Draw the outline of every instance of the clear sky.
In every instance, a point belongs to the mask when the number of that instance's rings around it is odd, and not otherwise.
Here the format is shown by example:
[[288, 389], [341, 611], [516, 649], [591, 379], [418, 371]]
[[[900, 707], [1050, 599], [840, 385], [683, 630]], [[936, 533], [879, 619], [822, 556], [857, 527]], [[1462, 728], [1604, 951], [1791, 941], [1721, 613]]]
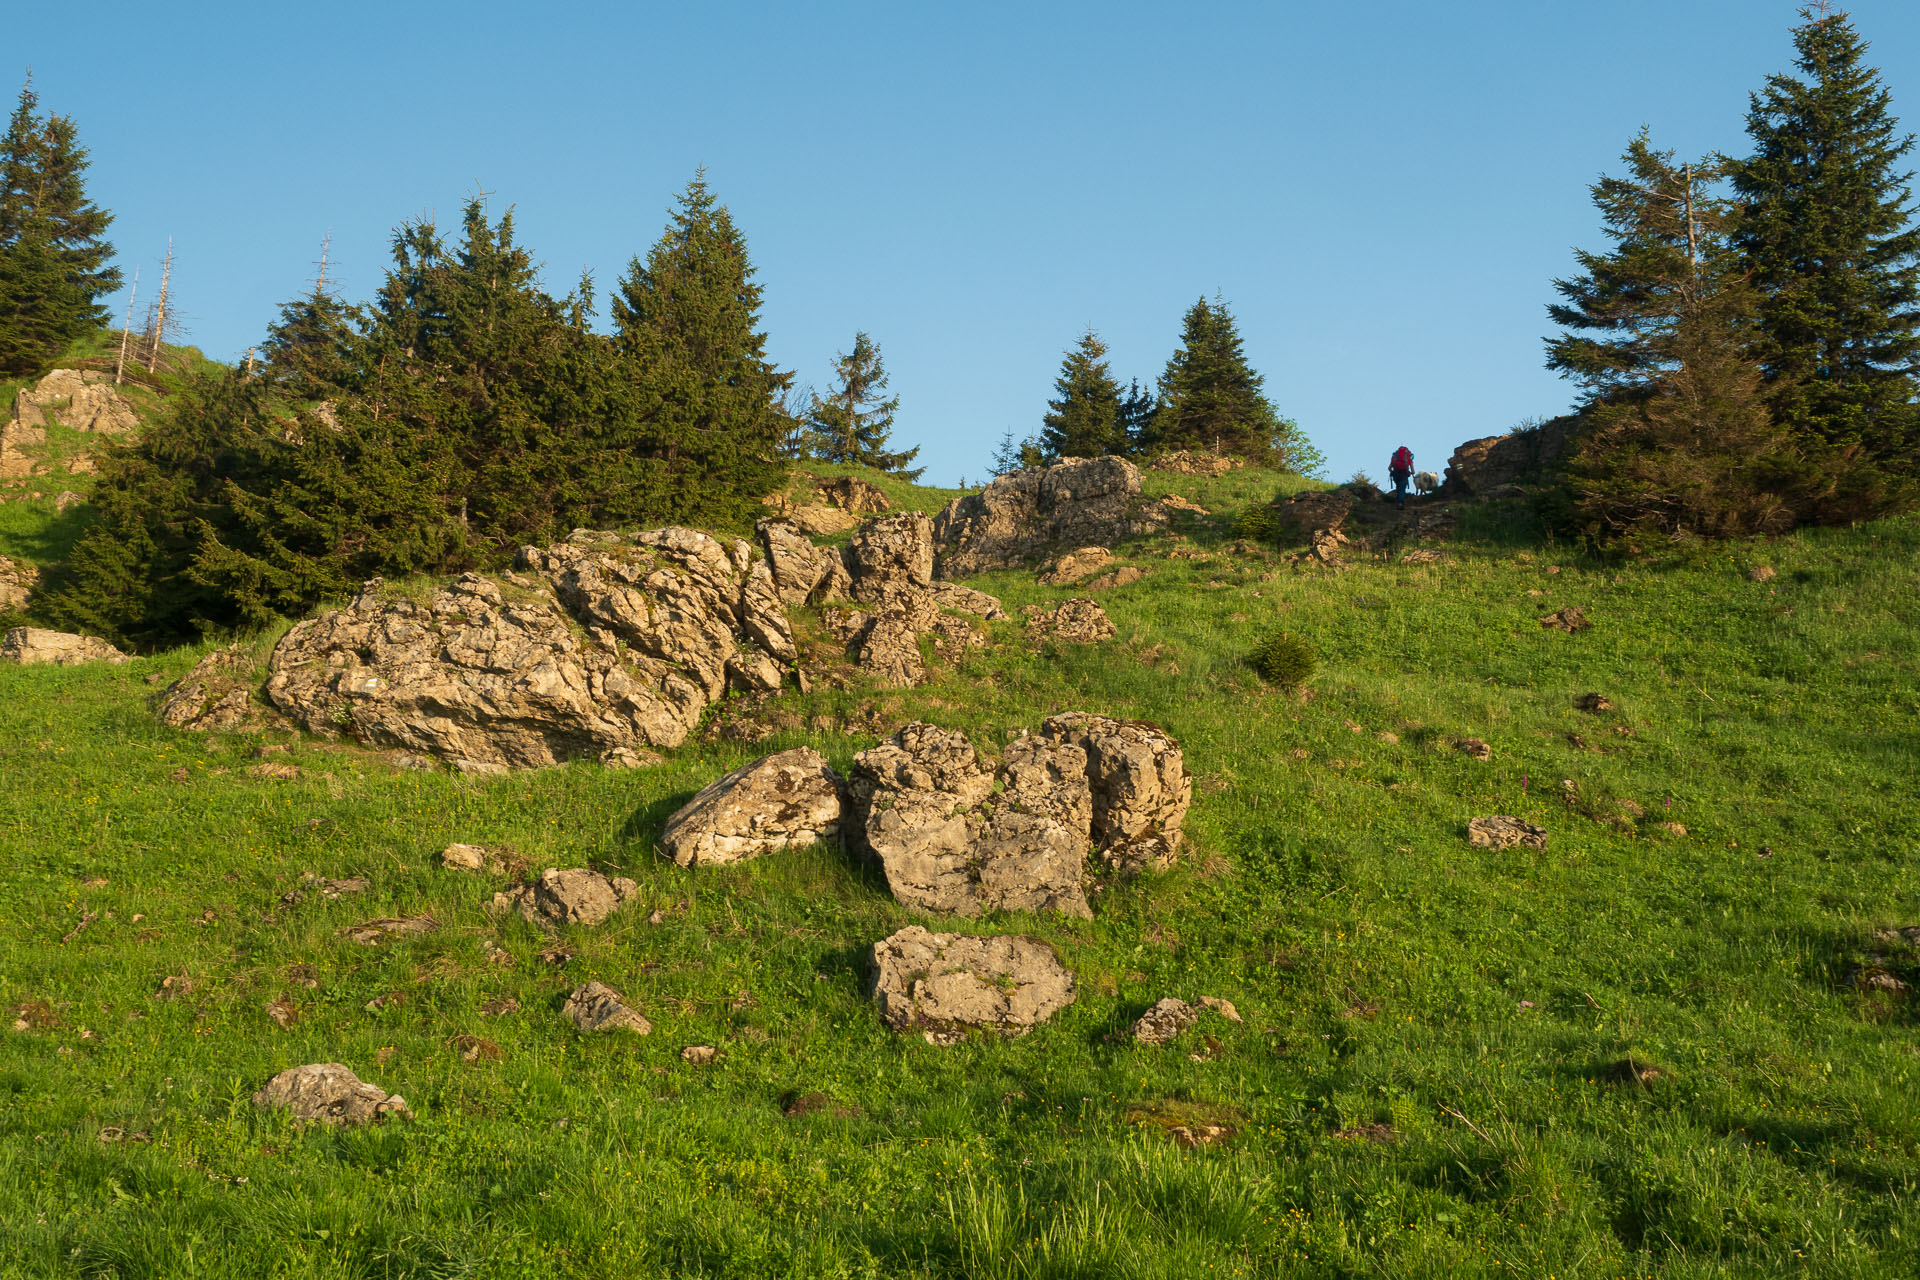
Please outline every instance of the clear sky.
[[[1743, 150], [1747, 94], [1790, 65], [1794, 0], [1385, 0], [1192, 4], [502, 3], [128, 4], [96, 0], [79, 20], [65, 5], [12, 5], [0, 23], [0, 70], [17, 79], [30, 66], [45, 110], [73, 116], [91, 153], [90, 192], [113, 211], [121, 265], [150, 289], [171, 235], [188, 339], [216, 358], [238, 359], [307, 280], [329, 231], [342, 295], [361, 300], [378, 285], [392, 227], [422, 213], [451, 224], [475, 185], [515, 217], [555, 294], [591, 268], [603, 290], [661, 234], [672, 199], [700, 164], [750, 240], [773, 359], [820, 387], [857, 328], [879, 342], [901, 403], [896, 439], [920, 444], [933, 481], [980, 477], [1002, 432], [1035, 432], [1063, 352], [1090, 325], [1108, 340], [1120, 378], [1157, 376], [1176, 342], [1182, 311], [1203, 294], [1226, 299], [1273, 399], [1327, 453], [1335, 479], [1365, 466], [1378, 479], [1396, 443], [1437, 471], [1454, 445], [1567, 407], [1571, 389], [1540, 365], [1551, 279], [1570, 270], [1570, 247], [1600, 243], [1586, 188], [1642, 125], [1683, 154]], [[1858, 0], [1849, 7], [1908, 124], [1920, 129], [1920, 3]]]

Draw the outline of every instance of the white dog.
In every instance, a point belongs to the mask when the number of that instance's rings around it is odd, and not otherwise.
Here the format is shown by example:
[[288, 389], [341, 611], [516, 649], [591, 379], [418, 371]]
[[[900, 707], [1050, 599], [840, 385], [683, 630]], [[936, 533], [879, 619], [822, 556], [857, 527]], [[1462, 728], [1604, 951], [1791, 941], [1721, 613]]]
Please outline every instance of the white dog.
[[1413, 486], [1418, 494], [1428, 494], [1434, 492], [1439, 486], [1439, 477], [1431, 471], [1419, 471], [1412, 478]]

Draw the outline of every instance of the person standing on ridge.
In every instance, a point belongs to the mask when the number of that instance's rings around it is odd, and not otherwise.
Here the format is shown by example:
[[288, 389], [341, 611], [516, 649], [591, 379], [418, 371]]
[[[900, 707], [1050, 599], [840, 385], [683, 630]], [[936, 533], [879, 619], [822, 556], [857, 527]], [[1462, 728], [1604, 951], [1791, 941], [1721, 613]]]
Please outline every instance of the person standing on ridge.
[[1389, 473], [1397, 503], [1401, 506], [1405, 505], [1407, 487], [1414, 469], [1413, 454], [1404, 444], [1395, 450], [1390, 459]]

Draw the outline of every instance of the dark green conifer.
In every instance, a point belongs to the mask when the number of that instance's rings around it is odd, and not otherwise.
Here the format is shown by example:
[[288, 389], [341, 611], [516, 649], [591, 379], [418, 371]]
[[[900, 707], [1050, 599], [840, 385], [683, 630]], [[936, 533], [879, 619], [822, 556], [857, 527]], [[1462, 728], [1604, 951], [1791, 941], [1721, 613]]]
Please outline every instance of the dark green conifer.
[[1158, 400], [1150, 387], [1143, 387], [1138, 379], [1132, 379], [1120, 402], [1117, 423], [1118, 430], [1125, 447], [1114, 451], [1132, 454], [1143, 450], [1153, 434], [1153, 419]]
[[1049, 459], [1070, 457], [1093, 458], [1128, 451], [1129, 442], [1120, 419], [1122, 396], [1107, 359], [1108, 348], [1095, 332], [1089, 328], [1065, 355], [1056, 382], [1056, 395], [1043, 418], [1040, 442]]
[[1317, 474], [1325, 461], [1292, 420], [1281, 416], [1264, 394], [1264, 378], [1248, 364], [1234, 317], [1218, 297], [1211, 305], [1203, 296], [1185, 314], [1181, 343], [1158, 381], [1159, 399], [1152, 416], [1147, 445], [1153, 449], [1195, 448], [1243, 458], [1303, 474]]
[[1793, 32], [1799, 75], [1775, 74], [1751, 100], [1747, 126], [1754, 153], [1732, 165], [1733, 188], [1744, 209], [1734, 240], [1761, 295], [1759, 357], [1776, 417], [1801, 434], [1836, 444], [1858, 443], [1869, 456], [1909, 471], [1920, 469], [1920, 425], [1913, 403], [1920, 337], [1920, 232], [1912, 224], [1907, 173], [1897, 167], [1915, 143], [1901, 132], [1879, 72], [1865, 63], [1866, 46], [1847, 16], [1822, 7], [1801, 10], [1802, 23]]
[[806, 418], [812, 455], [828, 462], [862, 465], [917, 481], [925, 468], [909, 469], [920, 448], [898, 451], [887, 449], [900, 398], [885, 396], [889, 378], [879, 348], [864, 331], [857, 332], [851, 350], [838, 354], [835, 365], [835, 384], [827, 397], [813, 396]]

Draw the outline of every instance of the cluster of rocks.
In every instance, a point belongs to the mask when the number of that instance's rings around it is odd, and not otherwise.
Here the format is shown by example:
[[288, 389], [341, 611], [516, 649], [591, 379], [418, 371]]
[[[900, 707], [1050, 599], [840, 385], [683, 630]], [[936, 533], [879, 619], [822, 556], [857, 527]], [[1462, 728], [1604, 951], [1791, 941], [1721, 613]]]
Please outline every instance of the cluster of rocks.
[[237, 644], [208, 653], [184, 676], [164, 689], [154, 703], [157, 717], [169, 727], [198, 731], [235, 731], [258, 726], [267, 720], [269, 712], [254, 698], [258, 685], [255, 661]]
[[869, 482], [854, 476], [847, 476], [815, 485], [813, 502], [796, 502], [786, 494], [775, 495], [765, 501], [777, 511], [777, 517], [803, 533], [818, 536], [833, 536], [858, 527], [863, 517], [888, 511], [892, 505], [882, 491]]
[[[44, 443], [49, 424], [91, 434], [118, 435], [132, 431], [139, 423], [132, 405], [113, 388], [111, 376], [94, 370], [56, 369], [16, 395], [9, 418], [0, 425], [0, 479], [12, 479], [48, 473], [49, 464], [35, 459], [28, 450]], [[84, 451], [64, 462], [69, 472], [83, 473], [93, 471], [92, 457]]]
[[1165, 502], [1143, 498], [1138, 469], [1125, 459], [1111, 456], [1093, 459], [1067, 459], [1045, 468], [1029, 469], [999, 477], [980, 492], [956, 499], [934, 519], [933, 534], [938, 550], [938, 574], [945, 579], [1039, 562], [1062, 547], [1107, 546], [1165, 528], [1170, 514]]
[[0, 660], [25, 665], [47, 665], [70, 666], [96, 662], [119, 664], [128, 662], [128, 656], [107, 642], [94, 637], [30, 627], [13, 627], [0, 640]]
[[743, 541], [725, 542], [694, 530], [671, 528], [629, 536], [581, 531], [552, 548], [522, 548], [517, 565], [538, 579], [511, 572], [501, 581], [471, 573], [419, 602], [369, 583], [349, 606], [294, 625], [274, 650], [264, 693], [274, 707], [310, 732], [433, 755], [466, 772], [490, 772], [588, 757], [630, 765], [684, 741], [706, 707], [729, 689], [778, 690], [799, 655], [770, 567]]
[[1081, 597], [1068, 600], [1050, 608], [1032, 604], [1023, 608], [1029, 634], [1037, 638], [1051, 638], [1073, 643], [1094, 643], [1116, 636], [1117, 629], [1101, 606], [1093, 599]]
[[985, 641], [962, 614], [993, 622], [1007, 616], [997, 598], [950, 582], [935, 582], [933, 523], [922, 513], [896, 513], [865, 522], [841, 552], [818, 546], [774, 521], [761, 521], [760, 530], [774, 578], [787, 602], [835, 605], [822, 611], [824, 624], [845, 645], [848, 658], [883, 684], [901, 688], [919, 684], [928, 677], [920, 639], [928, 635], [949, 659]]
[[1574, 417], [1559, 417], [1535, 427], [1464, 442], [1455, 449], [1448, 463], [1442, 493], [1451, 498], [1501, 498], [1522, 496], [1524, 490], [1517, 482], [1534, 472], [1551, 466], [1564, 458]]

